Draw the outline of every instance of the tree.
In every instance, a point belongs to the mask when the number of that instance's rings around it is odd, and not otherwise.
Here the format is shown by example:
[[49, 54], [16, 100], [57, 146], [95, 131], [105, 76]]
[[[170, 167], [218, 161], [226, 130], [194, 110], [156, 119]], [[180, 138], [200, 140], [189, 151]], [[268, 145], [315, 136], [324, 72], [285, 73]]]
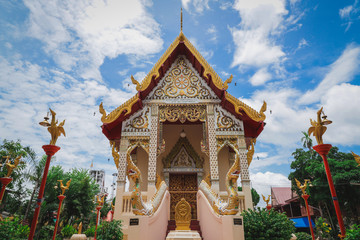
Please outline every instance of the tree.
[[294, 223], [290, 220], [287, 217], [284, 213], [280, 213], [273, 210], [268, 211], [263, 208], [258, 208], [255, 210], [250, 210], [250, 209], [243, 211], [241, 215], [243, 216], [244, 224], [245, 239], [247, 240], [270, 239], [287, 240], [291, 238], [291, 234], [295, 231]]
[[[256, 190], [253, 188], [251, 188], [251, 192], [253, 204], [254, 207], [256, 207], [256, 206], [259, 202], [260, 201], [260, 197]], [[242, 191], [242, 187], [238, 187], [238, 191]]]
[[[293, 154], [294, 160], [291, 164], [291, 167], [294, 171], [289, 174], [289, 178], [292, 182], [293, 190], [297, 191], [299, 197], [301, 194], [300, 190], [296, 188], [295, 179], [296, 178], [302, 182], [306, 179], [310, 179], [312, 184], [307, 190], [310, 195], [309, 201], [310, 205], [319, 206], [324, 212], [328, 212], [330, 222], [337, 222], [332, 200], [322, 159], [320, 155], [314, 154], [314, 158], [310, 158], [312, 152], [301, 149], [297, 149]], [[360, 197], [360, 188], [353, 183], [360, 183], [360, 172], [352, 155], [353, 154], [340, 152], [337, 147], [333, 147], [328, 154], [328, 161], [342, 212], [346, 215], [347, 225], [360, 222], [357, 218], [360, 214], [358, 211], [358, 200]]]
[[306, 148], [310, 150], [308, 151], [312, 151], [312, 145], [313, 147], [312, 140], [308, 134], [307, 132], [303, 131], [302, 132], [304, 136], [301, 139], [301, 140], [303, 144], [303, 148]]
[[[26, 188], [22, 187], [25, 185], [26, 177], [26, 166], [31, 165], [35, 161], [36, 155], [34, 151], [29, 147], [25, 147], [21, 144], [20, 140], [16, 141], [10, 141], [5, 139], [0, 147], [0, 160], [3, 161], [5, 156], [10, 156], [10, 159], [13, 160], [22, 153], [21, 163], [17, 167], [12, 173], [10, 177], [14, 180], [7, 186], [7, 191], [3, 197], [3, 201], [2, 208], [11, 214], [22, 214], [24, 207], [24, 201], [26, 194]], [[6, 176], [7, 172], [7, 168], [3, 162], [3, 166], [0, 169], [0, 177]], [[6, 194], [10, 192], [12, 194]]]
[[[70, 224], [81, 221], [85, 224], [85, 222], [89, 222], [89, 219], [95, 207], [94, 200], [95, 195], [98, 193], [98, 187], [91, 177], [86, 169], [72, 169], [68, 172], [65, 172], [61, 166], [57, 165], [52, 167], [49, 171], [44, 196], [44, 201], [40, 213], [38, 227], [37, 229], [40, 229], [45, 225], [49, 226], [54, 224], [54, 212], [57, 212], [59, 201], [57, 197], [61, 192], [58, 180], [63, 180], [64, 183], [71, 179], [70, 189], [65, 192], [66, 197], [63, 203], [61, 212], [60, 221], [63, 225]], [[40, 238], [40, 230], [36, 233], [36, 237]]]

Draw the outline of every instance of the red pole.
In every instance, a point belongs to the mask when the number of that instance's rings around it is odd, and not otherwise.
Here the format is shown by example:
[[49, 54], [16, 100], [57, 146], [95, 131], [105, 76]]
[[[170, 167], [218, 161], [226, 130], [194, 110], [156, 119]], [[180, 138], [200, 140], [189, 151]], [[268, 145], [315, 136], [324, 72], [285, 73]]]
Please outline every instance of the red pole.
[[41, 206], [43, 199], [44, 192], [47, 178], [49, 168], [51, 159], [54, 154], [59, 150], [60, 150], [60, 147], [53, 145], [46, 145], [42, 146], [47, 156], [47, 158], [44, 170], [42, 179], [38, 196], [37, 201], [37, 206], [35, 209], [34, 215], [32, 221], [31, 227], [29, 235], [28, 240], [33, 240], [36, 228]]
[[2, 183], [2, 186], [0, 194], [0, 203], [1, 205], [2, 201], [5, 191], [6, 187], [12, 180], [12, 178], [6, 177], [2, 177], [4, 178], [0, 178], [0, 182]]
[[65, 196], [63, 195], [59, 195], [58, 198], [60, 202], [59, 201], [59, 205], [57, 215], [55, 226], [55, 227], [52, 240], [55, 240], [55, 236], [56, 238], [58, 224], [60, 213], [62, 203], [65, 198]]
[[323, 160], [327, 177], [328, 182], [333, 201], [338, 221], [340, 228], [341, 234], [341, 238], [344, 238], [346, 235], [346, 231], [344, 225], [343, 220], [338, 201], [335, 188], [333, 182], [332, 177], [327, 159], [327, 155], [331, 149], [332, 145], [328, 144], [320, 144], [313, 147], [313, 149], [318, 153], [319, 153]]
[[309, 195], [305, 194], [302, 195], [302, 196], [305, 201], [306, 208], [308, 220], [310, 228], [311, 235], [313, 240], [315, 240], [315, 238], [312, 224], [311, 219], [310, 213], [308, 205], [308, 201]]
[[97, 229], [99, 220], [99, 213], [102, 207], [102, 205], [101, 207], [100, 205], [96, 207], [97, 212], [96, 223], [95, 231], [94, 240], [96, 240], [97, 233]]

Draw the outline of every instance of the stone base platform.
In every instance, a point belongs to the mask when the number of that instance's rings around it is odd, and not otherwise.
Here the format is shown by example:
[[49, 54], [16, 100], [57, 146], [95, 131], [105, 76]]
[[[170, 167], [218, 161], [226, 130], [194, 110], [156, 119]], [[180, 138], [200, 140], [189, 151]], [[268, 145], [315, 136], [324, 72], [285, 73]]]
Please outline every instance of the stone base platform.
[[87, 238], [85, 234], [73, 234], [71, 238], [69, 239], [74, 240], [87, 240]]
[[175, 231], [170, 231], [166, 238], [166, 240], [201, 240], [201, 238], [198, 232], [197, 231], [185, 230], [177, 230]]

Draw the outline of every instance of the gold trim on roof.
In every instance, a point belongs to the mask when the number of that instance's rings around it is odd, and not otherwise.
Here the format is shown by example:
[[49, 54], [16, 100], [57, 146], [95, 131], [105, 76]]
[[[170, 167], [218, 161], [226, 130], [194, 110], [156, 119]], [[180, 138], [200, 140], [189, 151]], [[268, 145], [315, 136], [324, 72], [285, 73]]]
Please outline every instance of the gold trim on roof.
[[257, 122], [263, 121], [267, 118], [266, 117], [264, 113], [266, 110], [267, 103], [264, 101], [262, 106], [260, 110], [260, 113], [255, 110], [249, 106], [242, 102], [238, 99], [231, 95], [227, 92], [225, 92], [225, 96], [228, 101], [233, 104], [235, 108], [235, 112], [241, 115], [243, 114], [239, 111], [242, 110], [253, 120]]
[[[155, 79], [156, 78], [160, 76], [159, 71], [160, 68], [168, 58], [169, 56], [174, 50], [178, 45], [181, 42], [183, 42], [196, 58], [204, 68], [204, 75], [210, 74], [212, 76], [212, 80], [217, 88], [222, 89], [223, 89], [223, 82], [216, 72], [215, 72], [203, 57], [190, 42], [181, 31], [179, 35], [166, 51], [144, 79], [140, 85], [140, 87], [139, 91], [142, 91], [146, 89], [150, 85], [152, 77], [155, 75]], [[139, 85], [135, 83], [138, 87]]]
[[102, 115], [101, 120], [103, 123], [110, 123], [114, 121], [120, 116], [122, 112], [127, 111], [125, 115], [125, 116], [131, 113], [132, 111], [132, 107], [139, 99], [138, 94], [137, 94], [131, 98], [123, 104], [118, 107], [113, 111], [107, 115], [105, 109], [103, 108], [103, 104], [102, 102], [99, 106], [99, 111]]

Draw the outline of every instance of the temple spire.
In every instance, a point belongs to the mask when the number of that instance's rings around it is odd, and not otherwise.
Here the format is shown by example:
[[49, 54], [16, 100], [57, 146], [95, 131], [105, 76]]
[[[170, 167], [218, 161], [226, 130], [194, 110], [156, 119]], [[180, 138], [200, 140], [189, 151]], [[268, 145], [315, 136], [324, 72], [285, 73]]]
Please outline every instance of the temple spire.
[[183, 29], [183, 20], [182, 7], [181, 9], [181, 33]]

